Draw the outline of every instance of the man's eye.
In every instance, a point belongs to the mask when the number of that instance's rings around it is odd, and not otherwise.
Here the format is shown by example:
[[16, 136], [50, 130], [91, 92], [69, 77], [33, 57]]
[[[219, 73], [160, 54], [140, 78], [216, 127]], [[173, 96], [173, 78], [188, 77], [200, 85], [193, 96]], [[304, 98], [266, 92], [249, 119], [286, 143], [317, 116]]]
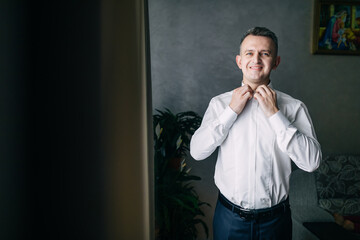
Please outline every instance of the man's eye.
[[270, 56], [270, 54], [265, 52], [261, 54], [265, 56]]
[[250, 52], [246, 53], [246, 55], [253, 55], [251, 54], [253, 53]]

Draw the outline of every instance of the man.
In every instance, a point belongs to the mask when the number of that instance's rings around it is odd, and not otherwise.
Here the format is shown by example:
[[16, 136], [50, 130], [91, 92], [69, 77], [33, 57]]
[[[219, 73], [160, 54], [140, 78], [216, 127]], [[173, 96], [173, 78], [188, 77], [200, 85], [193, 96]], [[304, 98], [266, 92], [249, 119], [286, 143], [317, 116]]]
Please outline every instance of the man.
[[278, 44], [276, 35], [268, 29], [260, 27], [256, 27], [247, 31], [242, 38], [240, 46], [240, 54], [236, 56], [236, 62], [243, 74], [242, 87], [215, 97], [211, 100], [200, 127], [193, 135], [190, 146], [190, 152], [194, 159], [201, 160], [209, 156], [219, 147], [214, 179], [220, 192], [214, 216], [213, 227], [215, 240], [234, 239], [292, 239], [292, 224], [288, 198], [291, 169], [291, 160], [300, 168], [309, 172], [313, 171], [319, 166], [321, 158], [321, 152], [308, 111], [303, 103], [281, 92], [273, 90], [270, 81], [270, 73], [279, 66], [280, 58], [277, 54]]

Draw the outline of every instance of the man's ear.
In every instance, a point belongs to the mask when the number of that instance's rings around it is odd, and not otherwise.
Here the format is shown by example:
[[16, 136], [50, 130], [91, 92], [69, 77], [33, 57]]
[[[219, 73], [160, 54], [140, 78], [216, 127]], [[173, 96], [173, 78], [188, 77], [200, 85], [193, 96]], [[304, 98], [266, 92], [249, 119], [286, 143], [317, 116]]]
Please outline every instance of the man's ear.
[[236, 57], [236, 62], [239, 68], [242, 69], [241, 66], [241, 57], [242, 56], [238, 55]]
[[280, 60], [281, 60], [280, 56], [277, 56], [274, 63], [272, 70], [275, 70], [278, 66], [280, 64]]

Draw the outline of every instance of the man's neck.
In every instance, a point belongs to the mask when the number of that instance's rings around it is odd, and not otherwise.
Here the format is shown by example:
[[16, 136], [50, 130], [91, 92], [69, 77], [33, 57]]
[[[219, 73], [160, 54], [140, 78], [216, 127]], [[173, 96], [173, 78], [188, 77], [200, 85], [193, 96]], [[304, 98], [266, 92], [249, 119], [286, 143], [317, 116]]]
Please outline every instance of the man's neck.
[[248, 84], [253, 91], [254, 91], [261, 85], [268, 85], [270, 83], [270, 79], [267, 80], [263, 82], [256, 83], [252, 83], [243, 79], [242, 84], [243, 85], [247, 84], [247, 86]]

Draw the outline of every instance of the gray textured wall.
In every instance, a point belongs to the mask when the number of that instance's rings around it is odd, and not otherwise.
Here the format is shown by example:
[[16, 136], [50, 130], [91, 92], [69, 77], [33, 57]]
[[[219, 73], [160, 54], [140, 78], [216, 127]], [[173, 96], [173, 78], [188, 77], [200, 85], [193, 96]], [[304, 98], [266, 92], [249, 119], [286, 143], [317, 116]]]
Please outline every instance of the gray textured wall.
[[[216, 95], [236, 88], [241, 83], [242, 75], [235, 63], [235, 57], [238, 52], [240, 38], [243, 32], [254, 26], [266, 26], [275, 32], [279, 39], [279, 54], [282, 59], [279, 67], [271, 76], [275, 88], [302, 100], [308, 107], [324, 154], [345, 153], [360, 154], [360, 96], [358, 92], [360, 88], [360, 56], [312, 55], [310, 51], [311, 43], [313, 8], [313, 0], [297, 0], [293, 1], [281, 0], [228, 0], [224, 1], [210, 0], [185, 1], [175, 0], [149, 0], [151, 53], [153, 98], [153, 109], [162, 109], [167, 107], [175, 112], [191, 110], [203, 115], [211, 98]], [[216, 194], [217, 190], [213, 182], [215, 155], [213, 154], [208, 160], [200, 162], [189, 160], [193, 173], [202, 177], [203, 181], [197, 184], [197, 189], [202, 199], [206, 200], [215, 206]], [[207, 221], [210, 228], [213, 209], [208, 209], [207, 214]]]

